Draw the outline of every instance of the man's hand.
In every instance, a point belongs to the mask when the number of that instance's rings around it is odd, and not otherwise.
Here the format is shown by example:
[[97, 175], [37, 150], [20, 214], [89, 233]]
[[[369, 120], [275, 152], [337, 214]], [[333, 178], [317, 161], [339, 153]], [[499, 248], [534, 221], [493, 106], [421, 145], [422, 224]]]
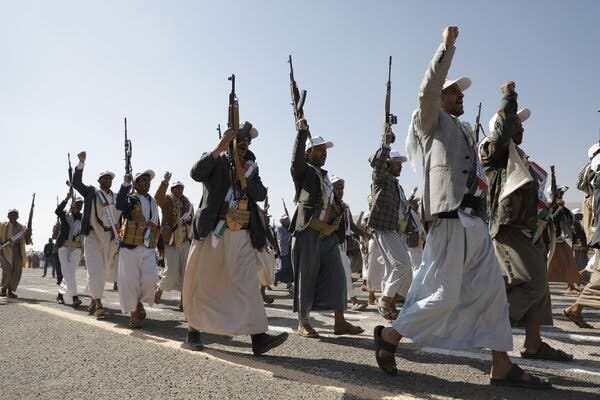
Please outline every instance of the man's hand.
[[66, 196], [65, 198], [65, 202], [66, 201], [72, 198], [73, 197], [73, 193], [70, 191], [69, 191]]
[[308, 125], [306, 119], [302, 118], [296, 122], [297, 130], [299, 131], [304, 130], [308, 130]]
[[83, 163], [85, 163], [86, 157], [86, 152], [84, 151], [82, 151], [76, 155], [78, 156], [80, 162]]
[[124, 182], [130, 184], [131, 184], [133, 179], [132, 180], [132, 175], [130, 174], [125, 174], [124, 177]]
[[506, 94], [515, 92], [516, 85], [514, 81], [508, 81], [502, 85], [501, 88], [502, 94], [504, 95]]
[[229, 128], [223, 133], [223, 135], [217, 146], [212, 152], [212, 157], [216, 158], [223, 152], [227, 150], [231, 141], [233, 140], [236, 135], [236, 133], [233, 129]]
[[444, 29], [443, 34], [443, 40], [445, 44], [449, 44], [454, 45], [459, 34], [458, 27], [454, 26], [449, 26]]
[[164, 182], [169, 183], [170, 179], [171, 179], [172, 173], [171, 173], [168, 171], [166, 171], [164, 175]]

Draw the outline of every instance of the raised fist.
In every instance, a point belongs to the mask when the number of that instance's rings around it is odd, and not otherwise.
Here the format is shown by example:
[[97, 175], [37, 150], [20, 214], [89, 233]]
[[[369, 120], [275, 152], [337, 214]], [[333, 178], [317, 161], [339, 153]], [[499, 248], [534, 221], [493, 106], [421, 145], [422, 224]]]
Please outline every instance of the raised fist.
[[459, 33], [458, 28], [459, 27], [453, 26], [449, 26], [444, 29], [443, 34], [443, 39], [444, 43], [449, 44], [453, 44], [455, 43]]
[[78, 156], [80, 162], [83, 163], [85, 163], [86, 157], [86, 152], [84, 151], [82, 151], [76, 155]]
[[297, 126], [297, 130], [306, 130], [308, 129], [308, 125], [306, 119], [302, 118], [298, 120], [296, 124]]
[[502, 85], [501, 88], [502, 94], [505, 94], [515, 92], [515, 88], [516, 86], [514, 81], [508, 81]]

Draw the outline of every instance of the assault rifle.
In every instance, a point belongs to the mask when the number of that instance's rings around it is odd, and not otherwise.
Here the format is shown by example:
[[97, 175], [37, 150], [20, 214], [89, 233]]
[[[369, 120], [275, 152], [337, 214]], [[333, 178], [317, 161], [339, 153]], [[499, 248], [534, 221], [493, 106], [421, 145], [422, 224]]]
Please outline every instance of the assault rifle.
[[286, 206], [285, 200], [282, 197], [282, 201], [285, 215], [290, 219], [290, 215]]
[[[300, 91], [294, 77], [294, 74], [292, 61], [292, 57], [293, 56], [289, 55], [288, 60], [290, 67], [290, 88], [294, 117], [296, 122], [304, 117], [303, 107], [306, 99], [307, 91], [305, 90]], [[312, 143], [312, 139], [309, 131], [308, 136], [309, 141]]]
[[485, 130], [484, 132], [483, 127], [480, 123], [481, 111], [482, 107], [482, 103], [480, 102], [478, 106], [478, 111], [475, 122], [475, 134], [476, 142], [474, 143], [478, 144], [479, 142], [479, 131], [482, 130], [485, 136]]
[[[382, 139], [382, 143], [386, 144], [386, 136], [391, 130], [391, 126], [397, 124], [397, 117], [390, 113], [391, 97], [391, 76], [392, 56], [389, 57], [388, 74], [388, 80], [386, 85], [385, 108], [385, 116], [383, 128]], [[394, 142], [394, 139], [391, 140]]]
[[268, 218], [269, 216], [268, 211], [270, 207], [269, 201], [268, 194], [265, 196], [264, 203], [264, 212], [266, 217]]
[[125, 116], [124, 121], [124, 142], [125, 164], [125, 174], [133, 175], [132, 174], [132, 167], [131, 163], [132, 151], [132, 144], [131, 140], [128, 139], [127, 130], [127, 119]]
[[557, 187], [555, 171], [555, 166], [551, 164], [550, 168], [551, 172], [551, 191], [552, 199], [551, 203], [553, 206], [557, 204], [557, 202], [559, 199], [560, 194]]
[[361, 211], [357, 220], [356, 225], [360, 227], [360, 228], [364, 228], [363, 227], [364, 220], [363, 222], [364, 215], [364, 211]]
[[27, 227], [27, 237], [26, 242], [30, 242], [28, 243], [31, 244], [32, 226], [33, 214], [35, 203], [35, 199], [36, 193], [34, 193], [32, 197], [32, 200], [29, 212]]
[[72, 198], [74, 198], [73, 195], [73, 171], [70, 158], [70, 153], [68, 153], [68, 179], [66, 182], [67, 186], [69, 186], [69, 194], [70, 192]]
[[237, 136], [239, 132], [239, 106], [238, 99], [235, 92], [235, 76], [233, 73], [228, 79], [231, 83], [231, 91], [229, 95], [228, 118], [228, 128], [233, 130], [236, 133], [229, 145], [230, 168], [231, 182], [234, 184], [236, 176], [239, 180], [242, 192], [244, 192], [246, 188], [246, 177], [243, 170], [238, 156], [237, 141]]

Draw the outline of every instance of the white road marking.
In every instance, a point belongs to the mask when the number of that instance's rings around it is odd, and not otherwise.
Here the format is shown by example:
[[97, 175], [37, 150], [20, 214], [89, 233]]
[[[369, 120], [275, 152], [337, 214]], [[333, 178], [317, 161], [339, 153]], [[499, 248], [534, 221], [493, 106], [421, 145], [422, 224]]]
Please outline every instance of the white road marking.
[[296, 331], [293, 329], [288, 327], [274, 326], [269, 325], [268, 327], [269, 331], [278, 332], [282, 332], [293, 333]]
[[[549, 331], [542, 331], [541, 335], [544, 337], [560, 339], [568, 339], [580, 342], [589, 342], [600, 343], [600, 336], [591, 336], [579, 334], [565, 333]], [[519, 328], [513, 328], [513, 333], [524, 335], [526, 330]]]
[[35, 288], [27, 287], [21, 287], [20, 289], [36, 292], [45, 293], [49, 293], [50, 291], [48, 290]]
[[135, 331], [116, 325], [104, 320], [100, 321], [74, 313], [38, 304], [34, 304], [19, 302], [18, 305], [91, 326], [122, 335], [138, 338], [159, 346], [196, 355], [205, 358], [266, 375], [272, 378], [280, 378], [311, 385], [339, 394], [343, 397], [347, 394], [353, 397], [372, 399], [396, 399], [400, 400], [411, 399], [421, 399], [408, 394], [396, 394], [386, 391], [327, 378], [321, 375], [316, 375], [295, 370], [286, 367], [266, 363], [257, 358], [249, 359], [245, 357], [210, 349], [198, 352], [192, 352], [182, 347], [182, 342], [151, 335], [142, 330]]
[[[540, 361], [520, 358], [510, 355], [514, 358], [519, 358], [517, 364], [531, 366], [542, 369], [546, 369], [561, 370], [567, 372], [600, 376], [600, 368], [586, 366], [580, 365], [575, 362], [571, 362], [567, 363], [563, 362], [557, 362], [541, 360]], [[451, 350], [428, 347], [423, 347], [418, 350], [431, 354], [439, 354], [449, 356], [455, 356], [486, 361], [491, 361], [491, 355], [489, 352], [485, 353], [478, 353], [466, 351]]]

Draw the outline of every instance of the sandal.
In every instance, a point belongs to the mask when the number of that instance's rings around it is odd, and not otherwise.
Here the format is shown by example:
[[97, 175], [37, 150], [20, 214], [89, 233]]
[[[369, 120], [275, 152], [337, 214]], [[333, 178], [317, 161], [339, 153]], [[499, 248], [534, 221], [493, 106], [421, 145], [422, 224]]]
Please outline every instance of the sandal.
[[377, 300], [377, 308], [379, 313], [384, 319], [389, 320], [394, 320], [398, 317], [398, 312], [394, 310], [393, 311], [392, 304], [391, 304], [387, 302], [379, 300], [378, 302]]
[[142, 321], [146, 319], [146, 313], [142, 303], [138, 303], [136, 310], [137, 314], [139, 317], [140, 321]]
[[[382, 332], [385, 326], [379, 325], [374, 328], [375, 355], [378, 366], [388, 375], [397, 375], [397, 367], [395, 359], [395, 353], [397, 348], [397, 346], [387, 342], [382, 338]], [[388, 351], [394, 354], [393, 356], [386, 356], [384, 357], [379, 355], [380, 350]]]
[[537, 359], [553, 361], [570, 361], [573, 359], [573, 355], [565, 352], [559, 349], [553, 348], [543, 341], [536, 353], [521, 352], [521, 357], [528, 359]]
[[585, 321], [583, 317], [580, 313], [576, 315], [569, 314], [565, 308], [562, 313], [571, 321], [576, 324], [579, 328], [590, 329], [594, 329], [594, 326], [593, 326]]
[[365, 331], [364, 330], [364, 329], [358, 326], [353, 325], [349, 323], [346, 323], [346, 324], [343, 328], [339, 329], [334, 329], [334, 335], [343, 335], [347, 334], [352, 335], [357, 335]]
[[160, 303], [163, 292], [164, 291], [157, 286], [156, 291], [155, 289], [154, 299], [154, 303], [156, 303], [156, 304]]
[[298, 328], [298, 334], [303, 337], [310, 338], [319, 338], [319, 334], [311, 327], [311, 329], [307, 329], [307, 328], [301, 325]]
[[364, 310], [369, 306], [365, 303], [360, 302], [353, 304], [350, 308], [355, 311], [362, 311]]
[[274, 298], [271, 296], [266, 294], [262, 296], [263, 302], [266, 304], [272, 304], [274, 302]]
[[139, 316], [137, 311], [132, 313], [131, 312], [131, 316], [128, 325], [130, 329], [141, 329], [142, 327], [142, 322]]
[[552, 389], [552, 385], [549, 381], [541, 379], [535, 375], [529, 374], [529, 380], [522, 380], [524, 372], [518, 365], [514, 364], [504, 378], [490, 378], [490, 384], [498, 386], [507, 386], [540, 390], [547, 390]]

